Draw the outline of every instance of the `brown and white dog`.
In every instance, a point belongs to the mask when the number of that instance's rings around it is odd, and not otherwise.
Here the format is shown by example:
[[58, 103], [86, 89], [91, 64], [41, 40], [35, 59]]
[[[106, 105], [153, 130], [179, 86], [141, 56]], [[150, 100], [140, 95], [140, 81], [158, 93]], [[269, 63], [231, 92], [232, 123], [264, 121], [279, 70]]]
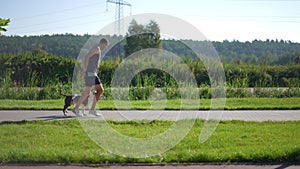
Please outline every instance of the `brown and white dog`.
[[[63, 108], [63, 112], [64, 116], [67, 116], [68, 114], [68, 107], [70, 107], [72, 105], [76, 104], [79, 100], [81, 96], [79, 95], [70, 95], [62, 94], [61, 92], [61, 95], [65, 96], [64, 103], [65, 103]], [[85, 115], [85, 110], [87, 107], [89, 103], [89, 101], [93, 100], [96, 93], [91, 91], [89, 95], [87, 97], [82, 104], [83, 106], [82, 110], [82, 114]]]

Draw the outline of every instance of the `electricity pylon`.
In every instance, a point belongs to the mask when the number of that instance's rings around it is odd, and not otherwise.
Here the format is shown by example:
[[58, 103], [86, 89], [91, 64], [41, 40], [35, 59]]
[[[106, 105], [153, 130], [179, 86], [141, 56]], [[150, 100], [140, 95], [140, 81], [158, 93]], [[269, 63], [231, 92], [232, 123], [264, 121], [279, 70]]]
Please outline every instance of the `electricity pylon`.
[[118, 35], [120, 35], [124, 28], [124, 23], [123, 18], [124, 16], [123, 11], [124, 13], [123, 6], [129, 6], [131, 10], [132, 6], [130, 3], [129, 3], [125, 1], [121, 0], [107, 0], [107, 4], [106, 4], [107, 6], [109, 2], [110, 3], [116, 4], [115, 13], [115, 33]]

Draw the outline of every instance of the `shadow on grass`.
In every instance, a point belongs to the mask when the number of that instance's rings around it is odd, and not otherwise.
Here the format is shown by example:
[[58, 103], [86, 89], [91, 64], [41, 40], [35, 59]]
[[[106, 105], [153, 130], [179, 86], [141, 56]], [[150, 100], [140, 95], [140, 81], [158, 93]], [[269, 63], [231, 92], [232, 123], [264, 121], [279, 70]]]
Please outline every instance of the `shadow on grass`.
[[[204, 154], [196, 156], [189, 158], [189, 161], [179, 161], [179, 163], [222, 163], [235, 164], [252, 165], [281, 165], [278, 167], [274, 169], [285, 169], [291, 166], [298, 165], [300, 165], [300, 149], [296, 149], [283, 155], [273, 156], [265, 155], [267, 156], [261, 156], [253, 157], [252, 155], [250, 159], [249, 156], [245, 156], [241, 155], [231, 156], [231, 158], [225, 159], [215, 158]], [[173, 162], [175, 161], [170, 161]]]
[[[45, 121], [60, 120], [70, 119], [74, 119], [76, 117], [72, 116], [39, 116], [41, 117], [37, 117], [35, 118], [43, 120], [40, 122]], [[0, 125], [7, 124], [24, 124], [28, 123], [37, 122], [41, 120], [22, 120], [20, 121], [4, 121], [0, 122]]]

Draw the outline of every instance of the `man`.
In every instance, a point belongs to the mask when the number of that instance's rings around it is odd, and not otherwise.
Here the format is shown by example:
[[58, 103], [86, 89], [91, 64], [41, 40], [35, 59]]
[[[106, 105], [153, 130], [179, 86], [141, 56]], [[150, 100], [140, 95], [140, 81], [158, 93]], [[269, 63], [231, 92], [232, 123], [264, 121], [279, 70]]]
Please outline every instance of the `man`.
[[96, 91], [92, 106], [90, 111], [90, 115], [91, 114], [98, 116], [101, 115], [96, 112], [96, 105], [98, 101], [99, 101], [101, 96], [104, 91], [103, 86], [97, 74], [98, 73], [99, 65], [101, 57], [101, 51], [106, 48], [109, 44], [109, 42], [106, 38], [102, 38], [97, 46], [93, 47], [87, 55], [85, 55], [84, 59], [83, 68], [81, 72], [82, 77], [84, 74], [85, 78], [85, 83], [86, 87], [85, 90], [81, 96], [74, 109], [72, 110], [75, 115], [82, 117], [84, 115], [79, 112], [79, 107], [89, 95], [92, 88], [93, 87], [95, 87]]

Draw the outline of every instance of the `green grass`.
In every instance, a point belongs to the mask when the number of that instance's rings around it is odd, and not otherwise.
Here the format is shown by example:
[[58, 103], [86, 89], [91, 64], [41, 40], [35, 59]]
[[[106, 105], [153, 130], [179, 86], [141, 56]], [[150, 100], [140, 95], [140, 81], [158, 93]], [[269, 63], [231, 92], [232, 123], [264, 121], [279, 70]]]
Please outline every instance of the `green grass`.
[[[75, 163], [94, 164], [117, 163], [131, 162], [150, 163], [178, 163], [183, 162], [187, 163], [198, 162], [211, 162], [215, 163], [222, 162], [266, 162], [285, 163], [287, 162], [300, 163], [300, 144], [299, 140], [300, 136], [300, 121], [288, 122], [255, 122], [233, 121], [221, 121], [216, 130], [208, 141], [200, 145], [198, 141], [199, 134], [203, 125], [203, 121], [197, 120], [194, 126], [188, 135], [177, 145], [170, 150], [158, 156], [138, 159], [122, 157], [111, 154], [96, 145], [86, 134], [78, 121], [76, 119], [72, 120], [45, 121], [6, 123], [0, 123], [0, 163]], [[160, 133], [166, 130], [174, 122], [166, 121], [153, 121], [150, 123], [142, 123], [138, 121], [123, 122], [109, 121], [110, 125], [119, 132], [132, 137], [143, 137]]]
[[300, 97], [294, 97], [292, 98], [230, 98], [226, 99], [226, 104], [225, 108], [229, 110], [242, 109], [254, 110], [255, 109], [300, 109]]
[[[295, 97], [293, 98], [227, 98], [226, 101], [225, 109], [231, 110], [248, 109], [252, 110], [261, 109], [300, 109], [300, 97]], [[23, 109], [30, 110], [59, 110], [63, 108], [64, 103], [63, 99], [59, 100], [38, 100], [40, 101], [32, 100], [34, 101], [28, 100], [0, 100], [0, 109], [5, 110], [3, 109], [10, 110], [14, 109], [19, 110]], [[199, 109], [205, 110], [210, 108], [211, 100], [207, 99], [200, 99], [200, 109], [197, 105], [197, 102], [193, 100], [186, 102], [182, 107], [182, 109]], [[175, 100], [167, 100], [165, 108], [161, 103], [160, 105], [161, 101], [153, 101], [156, 106], [154, 109], [161, 109], [176, 110], [181, 108], [181, 100], [177, 99]], [[110, 100], [101, 100], [98, 104], [98, 108], [104, 110], [112, 110], [116, 109], [114, 101]], [[149, 109], [151, 106], [150, 102], [146, 100], [140, 101], [131, 101], [131, 104], [137, 109]], [[124, 105], [123, 101], [119, 101], [122, 106], [117, 109], [132, 109]]]

